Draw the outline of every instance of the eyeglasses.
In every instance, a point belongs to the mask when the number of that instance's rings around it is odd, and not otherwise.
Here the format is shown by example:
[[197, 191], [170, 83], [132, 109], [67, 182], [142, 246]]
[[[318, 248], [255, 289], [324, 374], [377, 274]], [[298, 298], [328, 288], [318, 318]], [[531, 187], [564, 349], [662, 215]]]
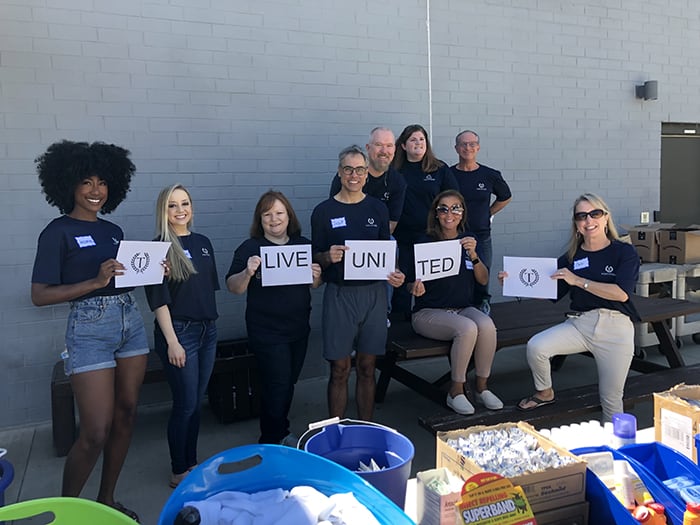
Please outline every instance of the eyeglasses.
[[364, 166], [353, 167], [351, 166], [341, 166], [341, 170], [345, 176], [350, 176], [354, 173], [360, 176], [366, 175], [368, 168]]
[[472, 149], [477, 147], [478, 145], [479, 147], [479, 142], [462, 142], [458, 143], [458, 146], [463, 147], [472, 148]]
[[449, 207], [446, 205], [441, 205], [436, 207], [436, 212], [441, 215], [446, 215], [449, 213], [460, 216], [464, 213], [464, 208], [460, 205], [455, 204]]
[[606, 211], [599, 209], [595, 209], [588, 212], [578, 212], [574, 213], [574, 220], [580, 222], [586, 220], [587, 216], [593, 219], [598, 219], [606, 215]]

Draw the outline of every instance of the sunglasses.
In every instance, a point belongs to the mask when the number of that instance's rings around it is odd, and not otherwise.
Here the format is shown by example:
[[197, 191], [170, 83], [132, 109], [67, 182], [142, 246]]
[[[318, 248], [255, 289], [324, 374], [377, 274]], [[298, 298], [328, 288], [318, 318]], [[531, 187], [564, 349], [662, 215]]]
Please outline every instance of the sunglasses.
[[599, 209], [595, 209], [588, 212], [576, 212], [573, 216], [575, 221], [584, 221], [588, 216], [592, 219], [598, 219], [606, 215], [606, 211]]
[[436, 212], [441, 215], [445, 215], [449, 213], [460, 216], [464, 213], [464, 208], [460, 205], [455, 204], [450, 207], [446, 205], [440, 205], [436, 207]]

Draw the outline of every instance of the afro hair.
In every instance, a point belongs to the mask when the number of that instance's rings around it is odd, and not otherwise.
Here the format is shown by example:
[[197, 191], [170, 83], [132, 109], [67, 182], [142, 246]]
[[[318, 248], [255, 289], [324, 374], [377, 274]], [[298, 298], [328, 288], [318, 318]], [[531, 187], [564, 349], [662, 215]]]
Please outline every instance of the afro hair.
[[56, 207], [65, 215], [73, 210], [75, 203], [74, 197], [76, 188], [80, 182], [92, 176], [97, 176], [108, 184], [108, 198], [101, 210], [103, 214], [112, 213], [124, 199], [128, 191], [135, 167], [129, 158], [130, 151], [115, 145], [98, 142], [89, 143], [64, 140], [50, 145], [44, 153], [35, 159], [39, 180], [48, 203]]

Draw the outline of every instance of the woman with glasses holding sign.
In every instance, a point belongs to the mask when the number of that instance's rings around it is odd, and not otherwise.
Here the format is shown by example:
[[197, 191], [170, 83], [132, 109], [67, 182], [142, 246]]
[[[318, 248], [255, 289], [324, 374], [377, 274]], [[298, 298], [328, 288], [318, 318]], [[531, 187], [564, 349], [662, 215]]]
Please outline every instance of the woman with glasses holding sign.
[[40, 234], [32, 276], [31, 299], [36, 306], [52, 305], [68, 302], [70, 306], [65, 339], [65, 349], [61, 356], [76, 399], [80, 420], [80, 432], [66, 459], [63, 475], [62, 496], [79, 496], [99, 457], [103, 453], [103, 466], [97, 501], [113, 507], [138, 522], [138, 515], [114, 500], [114, 490], [130, 444], [140, 387], [143, 381], [149, 349], [142, 318], [131, 288], [115, 288], [114, 277], [124, 274], [125, 266], [115, 259], [123, 233], [120, 227], [97, 216], [113, 212], [126, 196], [135, 168], [126, 149], [110, 144], [64, 141], [52, 144], [36, 161], [39, 180], [48, 203], [58, 208], [64, 215], [52, 221]]
[[[288, 417], [296, 384], [304, 364], [310, 330], [309, 320], [311, 308], [310, 286], [317, 287], [321, 282], [321, 267], [310, 260], [310, 240], [301, 235], [301, 225], [288, 199], [280, 192], [270, 190], [262, 195], [256, 205], [250, 230], [250, 237], [236, 249], [226, 279], [227, 289], [234, 294], [246, 294], [246, 320], [249, 348], [256, 356], [261, 389], [260, 444], [281, 444], [296, 447], [298, 440], [290, 431]], [[298, 252], [277, 257], [271, 254], [269, 267], [282, 265], [293, 266], [311, 267], [311, 283], [263, 286], [261, 248], [300, 246]], [[309, 250], [302, 250], [305, 245]]]
[[[639, 269], [639, 258], [633, 246], [620, 240], [608, 206], [599, 196], [587, 192], [575, 200], [572, 213], [570, 238], [567, 253], [558, 258], [558, 269], [550, 278], [558, 280], [558, 299], [562, 298], [569, 292], [572, 310], [567, 316], [567, 320], [532, 337], [527, 343], [527, 360], [532, 371], [536, 392], [519, 403], [518, 408], [526, 411], [555, 402], [551, 374], [550, 359], [555, 356], [591, 352], [597, 364], [599, 389], [604, 421], [611, 421], [613, 413], [623, 412], [623, 390], [634, 352], [634, 322], [640, 319], [630, 299], [635, 290]], [[508, 277], [506, 272], [499, 272], [499, 281]]]
[[476, 249], [477, 241], [467, 230], [465, 200], [457, 190], [448, 190], [438, 194], [433, 201], [428, 217], [427, 234], [421, 241], [426, 242], [457, 240], [461, 246], [459, 262], [459, 270], [457, 274], [426, 281], [418, 279], [408, 285], [408, 289], [416, 297], [412, 317], [412, 325], [416, 333], [432, 339], [453, 341], [450, 352], [451, 372], [451, 383], [447, 399], [447, 406], [459, 414], [472, 415], [476, 409], [467, 398], [466, 375], [470, 359], [474, 356], [476, 379], [475, 400], [490, 410], [503, 409], [502, 401], [488, 389], [488, 381], [496, 349], [496, 329], [490, 317], [479, 310], [475, 300], [476, 285], [488, 282], [488, 268], [478, 259]]
[[216, 356], [217, 333], [216, 320], [218, 316], [214, 292], [220, 288], [212, 244], [206, 236], [191, 231], [194, 209], [190, 193], [180, 183], [164, 188], [159, 194], [156, 205], [156, 220], [157, 240], [172, 243], [168, 252], [166, 278], [162, 284], [145, 288], [149, 305], [155, 314], [154, 342], [156, 352], [163, 363], [165, 373], [173, 398], [167, 433], [171, 463], [170, 487], [175, 489], [197, 464], [197, 451], [201, 406], [213, 368]]

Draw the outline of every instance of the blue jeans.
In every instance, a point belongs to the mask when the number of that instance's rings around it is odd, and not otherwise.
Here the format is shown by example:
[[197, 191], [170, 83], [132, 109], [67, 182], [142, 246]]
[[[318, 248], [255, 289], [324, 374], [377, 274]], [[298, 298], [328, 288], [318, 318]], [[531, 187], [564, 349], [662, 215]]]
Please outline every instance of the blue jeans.
[[256, 356], [260, 381], [261, 399], [260, 429], [261, 433], [259, 444], [279, 444], [282, 439], [290, 433], [288, 416], [293, 397], [295, 386], [304, 364], [308, 343], [308, 336], [290, 343], [264, 344], [249, 342], [249, 348]]
[[[476, 249], [477, 255], [481, 262], [487, 266], [490, 275], [492, 265], [493, 253], [491, 236], [490, 232], [483, 234], [475, 234], [477, 241], [477, 247]], [[476, 282], [474, 296], [474, 304], [479, 305], [484, 300], [489, 300], [490, 298], [488, 282], [486, 285], [481, 285]]]
[[157, 323], [155, 330], [155, 350], [162, 361], [167, 379], [173, 396], [173, 403], [168, 425], [168, 438], [172, 472], [179, 475], [197, 463], [197, 443], [200, 424], [201, 406], [213, 368], [216, 355], [217, 332], [215, 321], [185, 321], [173, 320], [173, 326], [179, 342], [186, 352], [186, 361], [183, 369], [169, 364], [165, 338]]

